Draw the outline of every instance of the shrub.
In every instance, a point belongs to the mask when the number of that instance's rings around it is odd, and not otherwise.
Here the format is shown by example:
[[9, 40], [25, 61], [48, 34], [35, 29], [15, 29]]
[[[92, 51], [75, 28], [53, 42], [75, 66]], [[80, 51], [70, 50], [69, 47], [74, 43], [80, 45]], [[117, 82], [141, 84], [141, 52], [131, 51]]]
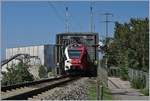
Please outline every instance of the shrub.
[[6, 70], [7, 68], [7, 72], [2, 72], [2, 85], [10, 85], [24, 82], [29, 81], [33, 81], [34, 79], [32, 74], [30, 74], [30, 73], [27, 69], [28, 66], [25, 64], [20, 62], [18, 65], [11, 65], [11, 66], [9, 69], [7, 66]]
[[54, 73], [52, 72], [48, 72], [48, 77], [53, 77], [54, 75]]
[[144, 95], [149, 96], [149, 89], [144, 88], [144, 89], [141, 90], [141, 91]]
[[122, 67], [120, 69], [120, 76], [122, 80], [128, 80], [129, 76], [128, 78], [128, 68]]
[[42, 78], [46, 78], [47, 76], [47, 72], [45, 67], [41, 65], [39, 68], [38, 73], [39, 71], [39, 77]]
[[142, 77], [136, 77], [138, 78], [134, 78], [131, 82], [131, 86], [137, 89], [141, 89], [144, 88], [146, 83], [144, 82], [143, 81]]

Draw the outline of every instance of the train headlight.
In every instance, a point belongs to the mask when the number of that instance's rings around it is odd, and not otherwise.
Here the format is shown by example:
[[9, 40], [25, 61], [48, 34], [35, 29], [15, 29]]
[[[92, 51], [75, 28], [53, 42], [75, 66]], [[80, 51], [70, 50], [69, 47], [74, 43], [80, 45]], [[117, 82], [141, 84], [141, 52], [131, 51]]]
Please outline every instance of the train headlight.
[[80, 59], [78, 62], [79, 63], [81, 63]]

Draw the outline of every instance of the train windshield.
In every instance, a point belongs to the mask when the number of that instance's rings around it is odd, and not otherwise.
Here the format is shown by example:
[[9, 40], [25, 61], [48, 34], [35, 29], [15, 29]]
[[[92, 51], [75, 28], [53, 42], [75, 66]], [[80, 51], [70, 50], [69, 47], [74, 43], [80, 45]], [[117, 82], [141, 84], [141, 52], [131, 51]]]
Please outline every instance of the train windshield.
[[80, 58], [81, 52], [82, 51], [74, 50], [69, 50], [68, 54], [69, 52], [69, 57], [72, 58]]

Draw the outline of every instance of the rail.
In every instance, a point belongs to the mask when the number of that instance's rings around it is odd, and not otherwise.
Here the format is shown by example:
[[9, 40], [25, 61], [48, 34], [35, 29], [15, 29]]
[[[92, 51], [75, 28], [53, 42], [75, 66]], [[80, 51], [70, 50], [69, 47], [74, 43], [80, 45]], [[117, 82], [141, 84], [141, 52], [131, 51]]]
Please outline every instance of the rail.
[[2, 87], [4, 92], [3, 91], [1, 95], [2, 99], [3, 100], [27, 100], [28, 98], [32, 98], [34, 96], [39, 94], [43, 92], [51, 89], [61, 85], [65, 85], [64, 84], [77, 79], [78, 78], [71, 78], [67, 76], [61, 76], [63, 77], [54, 78], [47, 80], [49, 79], [44, 80], [36, 81], [28, 83], [21, 84], [17, 86], [17, 85], [8, 86], [4, 88], [5, 87]]
[[[12, 85], [4, 86], [1, 87], [1, 91], [5, 91], [4, 92], [8, 90], [15, 89], [21, 87], [33, 85], [42, 83], [47, 82], [48, 82], [61, 79], [65, 77], [65, 76], [60, 76], [62, 77], [52, 78], [46, 79], [34, 81], [30, 82], [26, 82]], [[66, 76], [66, 77], [67, 77], [68, 76]]]

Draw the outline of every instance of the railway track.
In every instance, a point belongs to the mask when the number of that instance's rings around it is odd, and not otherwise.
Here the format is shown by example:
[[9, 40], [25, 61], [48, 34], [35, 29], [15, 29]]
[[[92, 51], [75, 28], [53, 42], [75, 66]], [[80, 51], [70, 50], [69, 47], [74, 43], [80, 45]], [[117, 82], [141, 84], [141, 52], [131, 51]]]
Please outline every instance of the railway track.
[[37, 94], [41, 94], [41, 93], [51, 89], [57, 87], [61, 85], [63, 85], [71, 81], [78, 79], [77, 77], [75, 78], [71, 78], [67, 76], [63, 77], [59, 77], [50, 79], [48, 79], [37, 81], [31, 82], [20, 84], [18, 84], [10, 86], [2, 87], [1, 90], [1, 96], [2, 100], [26, 100], [33, 97], [39, 95]]

